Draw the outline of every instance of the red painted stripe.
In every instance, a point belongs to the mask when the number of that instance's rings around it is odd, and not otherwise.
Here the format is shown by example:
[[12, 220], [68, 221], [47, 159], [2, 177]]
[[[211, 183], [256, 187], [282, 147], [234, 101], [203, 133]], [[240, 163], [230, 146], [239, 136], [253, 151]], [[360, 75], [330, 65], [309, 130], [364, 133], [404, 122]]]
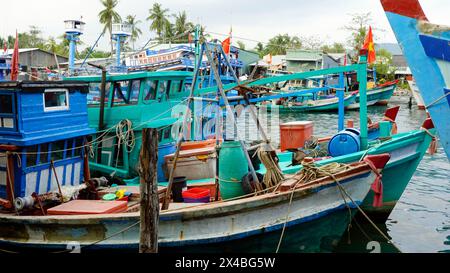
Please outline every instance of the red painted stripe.
[[428, 21], [428, 20], [420, 4], [419, 0], [381, 0], [381, 4], [382, 4], [385, 11], [394, 13], [416, 19]]

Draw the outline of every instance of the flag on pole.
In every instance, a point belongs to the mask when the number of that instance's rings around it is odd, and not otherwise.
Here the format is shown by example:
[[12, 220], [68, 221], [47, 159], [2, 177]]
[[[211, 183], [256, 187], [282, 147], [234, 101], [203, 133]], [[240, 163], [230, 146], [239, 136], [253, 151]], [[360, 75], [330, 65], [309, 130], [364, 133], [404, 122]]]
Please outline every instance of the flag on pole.
[[5, 40], [4, 45], [4, 54], [6, 54], [8, 49], [7, 43]]
[[17, 81], [19, 72], [19, 46], [18, 44], [19, 42], [17, 30], [16, 31], [16, 38], [14, 46], [14, 49], [12, 57], [11, 66], [11, 81]]
[[368, 61], [367, 59], [368, 64], [371, 64], [375, 62], [376, 60], [376, 53], [373, 39], [373, 35], [371, 25], [369, 28], [369, 31], [366, 37], [364, 42], [363, 49], [369, 50], [368, 51]]
[[230, 32], [229, 37], [222, 42], [222, 46], [224, 51], [224, 53], [228, 55], [230, 52], [231, 45], [232, 33], [232, 28], [230, 28]]
[[223, 41], [222, 44], [223, 49], [225, 54], [229, 54], [230, 52], [231, 41], [231, 37], [229, 37]]

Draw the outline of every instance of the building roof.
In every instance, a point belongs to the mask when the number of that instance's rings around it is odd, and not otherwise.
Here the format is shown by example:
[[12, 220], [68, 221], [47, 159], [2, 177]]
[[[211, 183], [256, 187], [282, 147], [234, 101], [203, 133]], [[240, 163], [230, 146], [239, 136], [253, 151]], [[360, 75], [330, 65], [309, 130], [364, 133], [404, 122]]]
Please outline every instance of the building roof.
[[321, 51], [300, 50], [299, 50], [288, 50], [286, 56], [286, 60], [291, 61], [315, 61], [322, 60], [323, 52]]
[[[53, 54], [53, 52], [51, 52], [38, 48], [19, 48], [19, 54], [33, 51], [39, 51], [54, 55]], [[14, 49], [9, 49], [6, 51], [6, 55], [12, 55], [14, 51]], [[59, 57], [68, 59], [69, 58], [58, 54], [55, 54]], [[2, 53], [3, 55], [3, 50]]]

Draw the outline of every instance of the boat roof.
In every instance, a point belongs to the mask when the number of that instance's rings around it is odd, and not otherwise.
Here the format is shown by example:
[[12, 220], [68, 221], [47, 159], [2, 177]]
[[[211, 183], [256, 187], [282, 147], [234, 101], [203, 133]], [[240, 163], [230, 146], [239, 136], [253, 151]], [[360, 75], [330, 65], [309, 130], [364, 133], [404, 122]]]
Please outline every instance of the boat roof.
[[0, 90], [28, 91], [43, 91], [43, 88], [66, 88], [70, 90], [74, 90], [75, 89], [87, 93], [89, 85], [87, 82], [79, 81], [5, 81], [0, 83]]
[[[136, 72], [125, 74], [107, 74], [106, 81], [116, 81], [129, 80], [147, 78], [185, 78], [193, 76], [193, 72], [185, 71], [159, 71], [153, 72], [144, 71], [140, 72]], [[102, 78], [101, 75], [96, 75], [92, 76], [83, 76], [69, 77], [64, 79], [64, 81], [74, 81], [97, 82], [101, 82]]]

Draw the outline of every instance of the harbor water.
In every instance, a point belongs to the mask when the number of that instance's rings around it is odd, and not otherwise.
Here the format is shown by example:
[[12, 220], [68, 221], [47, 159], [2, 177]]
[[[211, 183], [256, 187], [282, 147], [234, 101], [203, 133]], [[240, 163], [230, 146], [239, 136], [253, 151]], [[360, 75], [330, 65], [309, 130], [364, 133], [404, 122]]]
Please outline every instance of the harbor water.
[[[352, 223], [350, 230], [344, 235], [340, 241], [331, 237], [322, 250], [326, 252], [356, 252], [360, 253], [375, 252], [423, 252], [427, 253], [450, 252], [450, 219], [449, 215], [450, 201], [450, 164], [442, 148], [440, 147], [435, 155], [426, 154], [400, 200], [386, 222], [377, 222], [378, 228], [390, 237], [395, 246], [391, 246], [369, 222], [359, 215]], [[314, 121], [314, 135], [319, 137], [334, 134], [338, 131], [337, 114], [331, 113], [282, 113], [280, 117], [280, 123], [303, 120]], [[399, 133], [419, 129], [426, 117], [426, 112], [417, 109], [415, 103], [410, 110], [408, 106], [409, 96], [393, 96], [389, 106], [401, 105], [397, 121]], [[294, 228], [288, 229], [280, 251], [289, 253], [304, 252], [301, 245], [296, 244], [296, 235], [301, 234], [303, 230]], [[262, 236], [254, 242], [255, 251], [274, 252], [279, 239], [281, 233], [277, 232], [270, 236]], [[375, 122], [382, 118], [387, 107], [380, 106], [368, 107], [368, 115]], [[348, 111], [345, 119], [354, 119], [356, 128], [359, 124], [359, 111]], [[279, 143], [279, 131], [271, 127], [270, 135], [273, 141]], [[235, 250], [231, 245], [230, 252], [242, 250], [238, 244]]]

